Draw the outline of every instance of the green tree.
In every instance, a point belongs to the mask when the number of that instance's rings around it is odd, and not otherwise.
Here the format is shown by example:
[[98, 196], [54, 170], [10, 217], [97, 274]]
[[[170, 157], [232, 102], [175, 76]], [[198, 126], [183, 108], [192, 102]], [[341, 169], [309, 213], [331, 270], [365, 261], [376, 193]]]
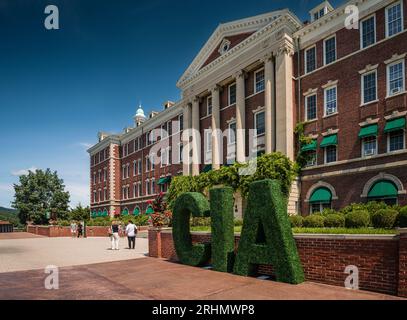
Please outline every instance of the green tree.
[[69, 216], [71, 220], [82, 221], [88, 221], [90, 218], [90, 208], [88, 207], [81, 207], [83, 206], [79, 203], [76, 208], [72, 209]]
[[70, 197], [69, 192], [65, 191], [65, 186], [62, 179], [59, 179], [57, 172], [53, 172], [50, 169], [44, 170], [29, 171], [27, 175], [20, 175], [19, 184], [14, 184], [15, 194], [15, 199], [12, 206], [19, 211], [19, 218], [22, 224], [27, 221], [32, 221], [36, 224], [47, 224], [49, 219], [67, 219], [69, 215], [68, 206]]

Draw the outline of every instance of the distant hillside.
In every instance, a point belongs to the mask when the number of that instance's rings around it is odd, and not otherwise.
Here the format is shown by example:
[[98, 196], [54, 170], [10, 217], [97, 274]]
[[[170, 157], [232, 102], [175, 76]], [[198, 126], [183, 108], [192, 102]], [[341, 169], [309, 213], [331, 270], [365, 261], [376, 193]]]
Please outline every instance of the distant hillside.
[[0, 220], [12, 222], [11, 223], [15, 226], [19, 225], [19, 219], [17, 215], [18, 213], [18, 211], [13, 209], [8, 208], [0, 207]]

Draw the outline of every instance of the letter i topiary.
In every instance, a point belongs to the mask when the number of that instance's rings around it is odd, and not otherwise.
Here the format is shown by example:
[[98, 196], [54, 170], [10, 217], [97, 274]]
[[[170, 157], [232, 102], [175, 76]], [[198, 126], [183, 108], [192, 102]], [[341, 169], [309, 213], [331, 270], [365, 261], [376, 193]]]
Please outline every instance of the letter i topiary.
[[[295, 284], [300, 283], [304, 281], [304, 275], [287, 213], [286, 199], [283, 195], [278, 180], [265, 180], [254, 182], [250, 185], [249, 190], [248, 204], [245, 213], [243, 226], [234, 268], [234, 274], [247, 276], [253, 274], [255, 265], [264, 264], [271, 264], [274, 269], [277, 281]], [[260, 235], [264, 238], [259, 241]]]
[[192, 266], [200, 266], [209, 261], [211, 254], [211, 247], [209, 243], [193, 244], [190, 233], [190, 216], [197, 217], [210, 217], [210, 209], [208, 200], [200, 193], [185, 193], [178, 197], [178, 198], [175, 202], [173, 213], [173, 239], [176, 252], [181, 263]]
[[212, 261], [214, 270], [222, 272], [232, 272], [234, 259], [234, 215], [233, 208], [234, 202], [233, 193], [233, 189], [229, 187], [225, 187], [221, 188], [210, 189], [211, 220], [212, 232]]

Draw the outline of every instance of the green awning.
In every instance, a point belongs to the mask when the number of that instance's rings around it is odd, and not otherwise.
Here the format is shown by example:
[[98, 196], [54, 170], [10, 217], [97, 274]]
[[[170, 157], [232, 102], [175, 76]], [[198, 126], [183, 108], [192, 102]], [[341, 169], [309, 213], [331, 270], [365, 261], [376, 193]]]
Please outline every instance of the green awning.
[[102, 216], [102, 212], [100, 209], [97, 214], [98, 217], [101, 217]]
[[108, 211], [105, 209], [102, 214], [103, 217], [107, 217], [108, 215]]
[[317, 142], [314, 138], [311, 143], [302, 146], [301, 151], [305, 152], [308, 151], [315, 151], [317, 148]]
[[171, 178], [172, 177], [167, 176], [169, 177], [164, 177], [160, 178], [157, 184], [160, 185], [162, 185], [166, 183], [170, 182]]
[[133, 212], [134, 215], [136, 216], [140, 214], [140, 209], [137, 207], [136, 207]]
[[153, 208], [150, 206], [148, 206], [146, 212], [146, 214], [153, 214], [154, 212]]
[[377, 136], [378, 134], [378, 126], [377, 124], [373, 124], [361, 128], [358, 136], [360, 137], [358, 138], [364, 138], [368, 137]]
[[398, 191], [396, 187], [392, 182], [384, 180], [383, 180], [374, 184], [368, 194], [368, 198], [384, 198], [389, 197], [393, 198], [398, 196]]
[[211, 171], [212, 170], [212, 166], [213, 165], [209, 164], [207, 165], [203, 168], [201, 172], [205, 173]]
[[384, 131], [386, 133], [387, 133], [398, 130], [404, 129], [406, 125], [406, 121], [405, 117], [401, 117], [393, 120], [387, 121]]
[[329, 189], [321, 187], [316, 190], [315, 190], [310, 198], [309, 202], [314, 203], [318, 202], [319, 203], [324, 202], [322, 203], [327, 203], [331, 202], [332, 198], [332, 195]]
[[337, 145], [338, 141], [337, 136], [337, 134], [332, 134], [334, 135], [325, 136], [322, 141], [320, 145], [321, 148], [325, 148], [325, 147]]
[[129, 213], [128, 209], [127, 208], [122, 211], [122, 215], [128, 215]]

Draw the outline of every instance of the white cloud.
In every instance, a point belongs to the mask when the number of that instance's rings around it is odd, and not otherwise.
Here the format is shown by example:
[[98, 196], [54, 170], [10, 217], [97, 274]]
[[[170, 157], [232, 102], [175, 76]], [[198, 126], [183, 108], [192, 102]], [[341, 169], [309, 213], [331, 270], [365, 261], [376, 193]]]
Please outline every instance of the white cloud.
[[88, 206], [90, 201], [90, 196], [89, 185], [84, 183], [83, 184], [75, 182], [67, 182], [65, 183], [66, 189], [70, 193], [71, 207], [75, 207], [80, 203], [84, 206]]
[[0, 184], [0, 191], [9, 192], [15, 191], [14, 190], [14, 189], [12, 185], [2, 184]]
[[86, 149], [88, 149], [93, 146], [92, 145], [91, 143], [84, 142], [80, 142], [78, 145]]
[[25, 169], [15, 170], [11, 172], [11, 175], [16, 176], [28, 175], [29, 173], [29, 171], [35, 171], [38, 169], [35, 167], [30, 167], [32, 168]]

